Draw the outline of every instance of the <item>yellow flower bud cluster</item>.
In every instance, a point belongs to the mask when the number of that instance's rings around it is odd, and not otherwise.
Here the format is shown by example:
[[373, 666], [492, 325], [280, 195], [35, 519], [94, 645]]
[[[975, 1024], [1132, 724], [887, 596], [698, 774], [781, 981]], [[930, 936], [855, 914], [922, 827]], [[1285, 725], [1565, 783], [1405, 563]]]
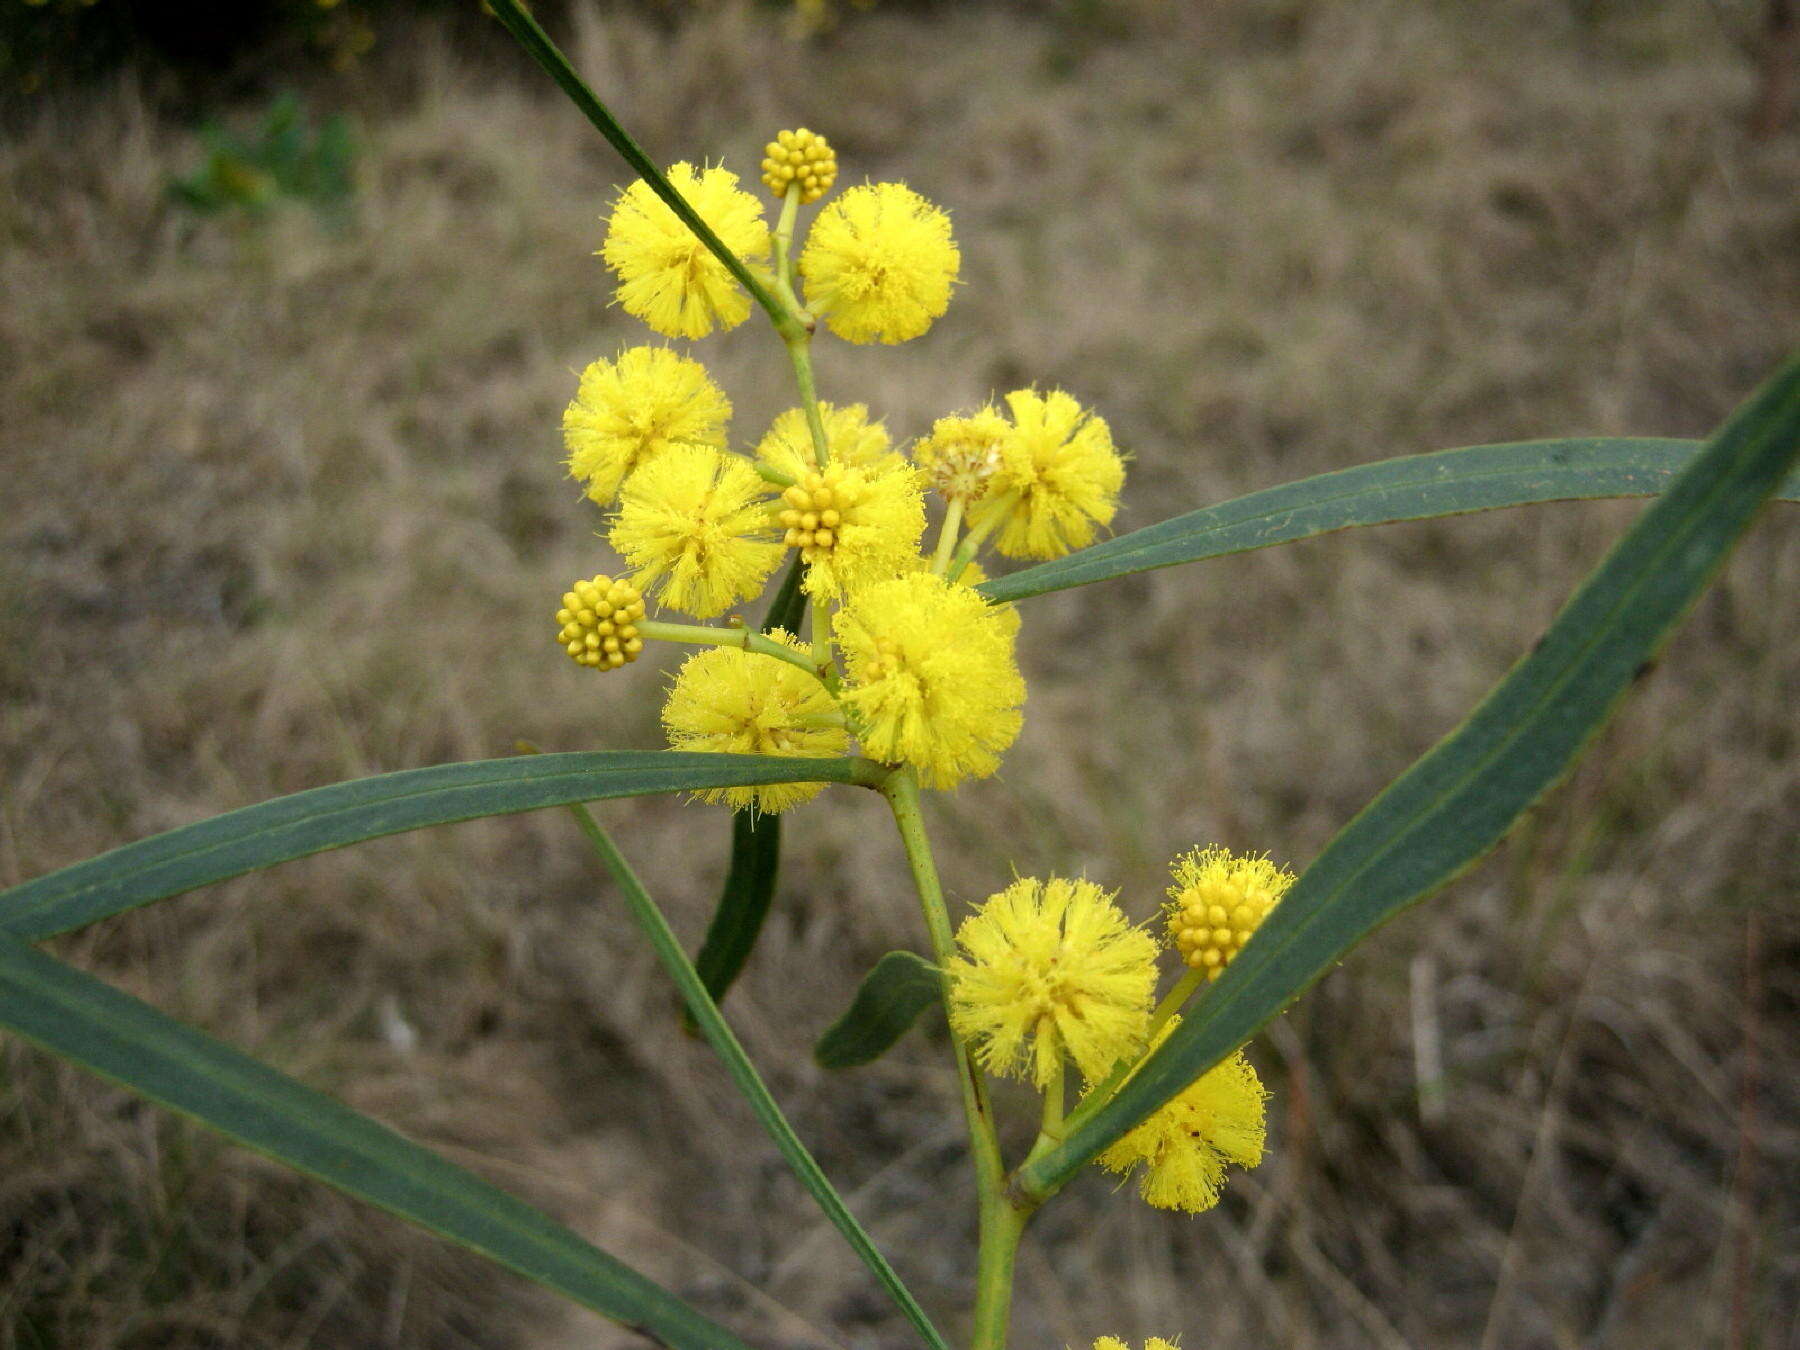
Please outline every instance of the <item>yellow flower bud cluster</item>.
[[786, 489], [781, 497], [786, 507], [779, 512], [779, 522], [785, 529], [784, 546], [799, 548], [809, 564], [819, 560], [837, 544], [845, 508], [854, 506], [860, 495], [855, 486], [846, 482], [843, 470], [834, 464], [821, 471], [815, 469], [803, 475], [798, 483]]
[[825, 138], [805, 128], [781, 131], [775, 140], [767, 143], [762, 164], [762, 181], [777, 198], [784, 198], [790, 185], [796, 181], [800, 184], [800, 203], [806, 204], [816, 201], [832, 187], [837, 174], [836, 153]]
[[640, 591], [623, 580], [615, 581], [601, 574], [590, 579], [578, 581], [562, 596], [562, 607], [556, 612], [558, 642], [576, 663], [603, 670], [618, 668], [636, 659], [644, 647], [636, 625], [646, 611]]
[[1195, 851], [1177, 860], [1173, 871], [1176, 884], [1168, 889], [1169, 904], [1165, 908], [1169, 937], [1185, 965], [1215, 980], [1250, 938], [1294, 880], [1294, 875], [1265, 858], [1241, 858], [1220, 847]]

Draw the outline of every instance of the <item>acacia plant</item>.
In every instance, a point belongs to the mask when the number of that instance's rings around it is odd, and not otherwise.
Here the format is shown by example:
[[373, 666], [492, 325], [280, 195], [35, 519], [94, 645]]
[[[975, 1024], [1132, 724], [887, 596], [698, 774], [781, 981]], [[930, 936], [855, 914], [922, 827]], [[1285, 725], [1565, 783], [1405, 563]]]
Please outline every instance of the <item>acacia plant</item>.
[[[1199, 1213], [1216, 1203], [1230, 1167], [1255, 1167], [1263, 1153], [1265, 1092], [1242, 1050], [1251, 1036], [1373, 928], [1470, 866], [1562, 775], [1650, 660], [1770, 496], [1799, 497], [1800, 361], [1775, 374], [1709, 441], [1570, 439], [1471, 447], [1377, 462], [1251, 494], [1105, 540], [1125, 473], [1105, 420], [1067, 391], [1020, 388], [981, 408], [951, 410], [902, 451], [865, 403], [821, 400], [809, 353], [819, 331], [856, 344], [918, 339], [948, 307], [960, 261], [947, 213], [897, 182], [835, 189], [837, 158], [825, 138], [802, 129], [776, 135], [761, 166], [777, 217], [725, 167], [655, 166], [515, 0], [491, 0], [494, 12], [640, 176], [612, 204], [602, 250], [624, 309], [666, 338], [699, 339], [763, 311], [791, 358], [798, 399], [745, 454], [730, 449], [730, 401], [698, 359], [663, 344], [635, 345], [587, 366], [562, 423], [570, 470], [602, 511], [625, 571], [575, 580], [555, 610], [555, 641], [619, 698], [648, 642], [691, 645], [661, 712], [671, 748], [543, 754], [409, 770], [301, 792], [137, 842], [0, 893], [0, 1025], [304, 1172], [427, 1227], [678, 1350], [741, 1350], [739, 1337], [568, 1230], [431, 1151], [49, 956], [33, 944], [133, 907], [299, 856], [428, 825], [561, 805], [571, 811], [703, 1033], [786, 1161], [928, 1347], [1006, 1345], [1015, 1252], [1031, 1217], [1089, 1163], [1133, 1178], [1144, 1202]], [[1375, 798], [1297, 875], [1268, 857], [1200, 843], [1176, 859], [1159, 923], [1135, 925], [1100, 882], [1056, 876], [1015, 878], [955, 925], [933, 865], [919, 794], [993, 773], [1020, 730], [1027, 691], [1014, 646], [1032, 596], [1348, 528], [1565, 498], [1657, 496], [1532, 648], [1460, 725]], [[779, 818], [834, 785], [876, 790], [890, 805], [920, 904], [928, 952], [885, 956], [814, 1052], [830, 1068], [873, 1059], [930, 1006], [943, 1005], [969, 1144], [979, 1236], [975, 1307], [941, 1333], [795, 1135], [719, 1011], [719, 1000], [749, 955], [778, 870]], [[693, 961], [586, 802], [674, 790], [733, 807], [732, 867], [707, 941]], [[1043, 1100], [1036, 1142], [1020, 1158], [1004, 1156], [988, 1090], [995, 1074], [1028, 1080]], [[736, 615], [783, 573], [760, 627]], [[982, 550], [1036, 564], [988, 577]], [[1125, 1350], [1099, 1324], [1095, 1350]]]

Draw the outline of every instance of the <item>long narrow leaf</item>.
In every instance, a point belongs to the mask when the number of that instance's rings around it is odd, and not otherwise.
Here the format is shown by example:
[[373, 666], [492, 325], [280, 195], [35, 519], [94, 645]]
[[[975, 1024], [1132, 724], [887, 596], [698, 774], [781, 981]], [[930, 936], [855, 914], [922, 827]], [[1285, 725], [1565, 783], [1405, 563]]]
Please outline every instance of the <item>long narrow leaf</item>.
[[614, 843], [583, 805], [570, 808], [577, 823], [619, 886], [632, 917], [680, 991], [689, 1012], [721, 1060], [734, 1083], [796, 1176], [932, 1350], [949, 1350], [940, 1333], [848, 1207], [786, 1119], [743, 1048], [718, 1009], [665, 918]]
[[862, 980], [847, 1011], [823, 1033], [814, 1048], [814, 1060], [822, 1067], [835, 1070], [865, 1065], [885, 1054], [909, 1030], [923, 1010], [943, 1001], [943, 978], [938, 968], [911, 951], [887, 952]]
[[565, 94], [602, 134], [618, 154], [635, 170], [746, 289], [779, 327], [790, 321], [783, 306], [740, 258], [728, 248], [707, 223], [674, 188], [659, 169], [576, 72], [568, 60], [518, 0], [488, 0], [493, 15], [534, 59], [549, 73]]
[[686, 790], [792, 782], [872, 783], [876, 771], [864, 761], [664, 752], [599, 752], [537, 755], [409, 770], [341, 783], [264, 802], [142, 840], [0, 892], [0, 933], [36, 941], [182, 891], [318, 852], [422, 827], [600, 799]]
[[746, 1350], [744, 1342], [655, 1284], [518, 1199], [380, 1124], [101, 982], [15, 940], [0, 937], [0, 1025], [61, 1056], [225, 1134], [238, 1142], [470, 1249], [678, 1350]]
[[[1151, 525], [1043, 564], [985, 582], [978, 588], [994, 601], [1010, 601], [1130, 574], [1285, 543], [1343, 529], [1562, 500], [1656, 495], [1700, 453], [1701, 442], [1663, 439], [1582, 438], [1468, 447], [1365, 464], [1260, 491]], [[1800, 500], [1800, 475], [1778, 490], [1784, 500]]]
[[[720, 1003], [748, 961], [769, 912], [780, 867], [781, 830], [778, 816], [740, 809], [732, 814], [732, 840], [728, 869], [715, 910], [694, 963], [713, 1001]], [[777, 627], [798, 635], [808, 600], [801, 587], [806, 563], [797, 552], [760, 628], [766, 634]], [[694, 1029], [691, 1014], [684, 1014], [686, 1027]]]
[[705, 988], [715, 1002], [721, 1001], [744, 967], [761, 932], [769, 910], [779, 870], [781, 829], [779, 816], [744, 810], [733, 812], [730, 865], [717, 907], [694, 962]]
[[1800, 453], [1800, 361], [1795, 361], [1757, 392], [1643, 516], [1568, 602], [1536, 648], [1503, 679], [1463, 725], [1414, 764], [1336, 836], [1163, 1046], [1106, 1106], [1075, 1124], [1065, 1144], [1019, 1172], [1021, 1194], [1040, 1198], [1251, 1035], [1377, 925], [1446, 883], [1491, 848], [1536, 799], [1558, 781], [1672, 631]]
[[776, 628], [780, 628], [798, 636], [805, 616], [808, 600], [802, 587], [805, 569], [804, 558], [797, 552], [760, 627], [766, 633]]

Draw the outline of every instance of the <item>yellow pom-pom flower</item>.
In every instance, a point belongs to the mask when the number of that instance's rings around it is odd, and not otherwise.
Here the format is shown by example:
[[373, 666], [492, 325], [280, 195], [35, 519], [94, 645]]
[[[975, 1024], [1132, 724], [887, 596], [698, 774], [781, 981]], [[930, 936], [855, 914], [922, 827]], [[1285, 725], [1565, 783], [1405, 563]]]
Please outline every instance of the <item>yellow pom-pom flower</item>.
[[[661, 715], [672, 749], [685, 751], [818, 757], [842, 756], [849, 741], [839, 709], [820, 680], [787, 661], [737, 648], [710, 648], [691, 657], [682, 665]], [[814, 797], [825, 785], [799, 783], [713, 789], [698, 794], [701, 800], [774, 814]], [[777, 630], [770, 635], [783, 645], [800, 649], [792, 637]]]
[[[823, 401], [819, 406], [831, 463], [853, 468], [875, 468], [900, 457], [891, 448], [889, 434], [881, 421], [869, 419], [867, 406], [861, 403], [839, 406]], [[804, 410], [795, 407], [778, 415], [757, 447], [756, 458], [789, 476], [799, 478], [819, 468]]]
[[[1217, 1203], [1229, 1164], [1251, 1169], [1261, 1162], [1264, 1147], [1266, 1090], [1240, 1050], [1214, 1066], [1099, 1155], [1097, 1162], [1105, 1169], [1128, 1176], [1140, 1165], [1145, 1169], [1138, 1182], [1141, 1196], [1152, 1206], [1198, 1213]], [[1174, 1016], [1159, 1033], [1152, 1048], [1160, 1045], [1181, 1020]]]
[[[656, 331], [669, 337], [700, 338], [717, 328], [729, 330], [749, 314], [752, 301], [722, 262], [688, 228], [646, 182], [638, 179], [620, 194], [609, 217], [607, 234], [600, 254], [620, 279], [617, 302]], [[771, 240], [760, 200], [739, 188], [737, 175], [717, 166], [697, 172], [688, 163], [677, 163], [668, 170], [668, 181], [732, 252], [745, 261], [768, 256]]]
[[590, 579], [577, 581], [564, 596], [555, 617], [558, 625], [557, 641], [576, 663], [601, 670], [614, 669], [637, 659], [644, 646], [635, 623], [644, 617], [645, 607], [639, 590], [624, 581], [597, 575]]
[[947, 501], [959, 500], [971, 506], [991, 495], [995, 478], [1004, 466], [1003, 448], [1013, 430], [1006, 418], [990, 406], [971, 414], [948, 416], [935, 421], [931, 434], [913, 445], [912, 456], [925, 475], [928, 483]]
[[639, 346], [623, 350], [615, 361], [595, 360], [581, 373], [577, 394], [564, 413], [562, 424], [571, 475], [582, 481], [590, 498], [604, 506], [613, 500], [621, 483], [633, 470], [675, 445], [724, 447], [731, 404], [700, 363], [663, 347]]
[[1097, 527], [1111, 523], [1124, 477], [1124, 466], [1104, 419], [1087, 411], [1067, 393], [1023, 390], [1006, 395], [1014, 429], [1002, 446], [1003, 464], [993, 483], [995, 494], [1017, 494], [1005, 508], [997, 499], [989, 509], [1008, 511], [995, 541], [999, 551], [1007, 557], [1054, 558], [1094, 542]]
[[1133, 925], [1099, 886], [1085, 880], [1024, 878], [989, 898], [958, 928], [959, 953], [946, 963], [949, 1016], [955, 1031], [971, 1043], [977, 1060], [993, 1073], [1031, 1079], [1040, 1089], [1057, 1081], [1065, 1056], [1092, 1080], [1143, 1048], [1155, 989], [1157, 943], [1149, 933]]
[[660, 582], [660, 602], [701, 618], [710, 618], [759, 593], [784, 551], [770, 536], [766, 486], [747, 461], [703, 445], [672, 448], [636, 471], [625, 481], [610, 542], [635, 570], [634, 584], [645, 590]]
[[[1129, 1345], [1118, 1337], [1108, 1336], [1101, 1336], [1094, 1341], [1093, 1350], [1130, 1350]], [[1143, 1350], [1180, 1350], [1173, 1342], [1160, 1337], [1150, 1337], [1144, 1343]]]
[[[990, 605], [1008, 638], [1015, 637], [1022, 627], [1022, 616], [1016, 605]], [[964, 567], [957, 579], [949, 584], [957, 587], [974, 589], [990, 578], [980, 563], [971, 560]], [[934, 571], [934, 559], [921, 555], [909, 561], [903, 570], [907, 573]]]
[[784, 531], [783, 546], [799, 548], [808, 566], [802, 587], [819, 600], [838, 600], [860, 587], [897, 575], [915, 556], [926, 524], [923, 500], [913, 467], [897, 456], [868, 470], [832, 462], [823, 470], [810, 470], [783, 492], [777, 519]]
[[961, 264], [947, 214], [902, 184], [884, 183], [852, 188], [821, 211], [810, 230], [799, 263], [807, 303], [837, 336], [853, 343], [897, 343], [922, 335], [946, 309]]
[[834, 619], [833, 630], [846, 660], [846, 682], [841, 698], [857, 717], [863, 751], [881, 762], [913, 765], [926, 785], [945, 789], [966, 778], [991, 774], [1020, 730], [1025, 687], [1014, 657], [1017, 620], [966, 586], [952, 584], [931, 572], [912, 572], [853, 591]]
[[799, 202], [806, 205], [821, 198], [834, 183], [837, 173], [836, 153], [824, 137], [805, 128], [779, 131], [777, 138], [766, 145], [762, 165], [762, 181], [778, 199], [784, 198], [791, 183], [798, 181], [801, 186]]
[[1169, 939], [1186, 966], [1216, 979], [1296, 879], [1293, 873], [1264, 858], [1240, 857], [1219, 846], [1194, 850], [1176, 860], [1172, 867], [1174, 884], [1168, 888], [1165, 910]]

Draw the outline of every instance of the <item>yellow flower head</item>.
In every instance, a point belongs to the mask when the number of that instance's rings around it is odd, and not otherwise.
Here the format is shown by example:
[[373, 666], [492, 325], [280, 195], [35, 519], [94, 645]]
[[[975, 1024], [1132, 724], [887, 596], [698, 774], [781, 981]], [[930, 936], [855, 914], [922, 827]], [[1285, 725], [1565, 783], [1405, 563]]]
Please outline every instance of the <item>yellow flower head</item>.
[[[609, 217], [607, 235], [599, 255], [620, 277], [617, 302], [656, 331], [669, 337], [700, 338], [717, 328], [729, 330], [748, 316], [752, 301], [724, 265], [688, 228], [647, 183], [639, 179], [621, 192]], [[677, 163], [668, 170], [668, 181], [733, 253], [745, 260], [767, 257], [771, 241], [759, 199], [737, 187], [738, 176], [718, 166], [697, 173], [688, 163]]]
[[960, 263], [947, 214], [902, 184], [884, 183], [852, 188], [820, 212], [810, 231], [799, 261], [807, 306], [821, 315], [833, 334], [853, 343], [897, 343], [922, 335], [947, 308]]
[[[1003, 445], [1003, 467], [994, 480], [994, 493], [1018, 493], [995, 541], [1000, 552], [1009, 557], [1054, 558], [1094, 542], [1096, 526], [1111, 523], [1125, 471], [1104, 419], [1085, 411], [1071, 396], [1058, 390], [1042, 395], [1030, 389], [1007, 394], [1014, 429]], [[997, 500], [990, 509], [1003, 509]]]
[[[1009, 639], [1016, 637], [1022, 626], [1022, 616], [1016, 605], [990, 605], [990, 609], [1000, 621], [1004, 631]], [[951, 585], [972, 590], [988, 580], [988, 574], [979, 562], [971, 560], [963, 568], [960, 574]], [[930, 572], [934, 570], [934, 559], [921, 554], [907, 563], [903, 569], [905, 573]]]
[[[836, 704], [822, 683], [804, 670], [774, 657], [737, 648], [710, 648], [691, 657], [682, 665], [661, 715], [672, 749], [685, 751], [818, 757], [842, 756], [849, 740]], [[814, 797], [825, 785], [803, 783], [712, 789], [698, 794], [701, 800], [774, 814]], [[800, 646], [791, 636], [777, 630], [770, 635], [790, 648]]]
[[[838, 406], [823, 401], [819, 404], [831, 463], [856, 468], [875, 468], [899, 457], [893, 450], [884, 423], [869, 420], [867, 406], [861, 403]], [[818, 468], [811, 433], [802, 408], [792, 408], [778, 415], [757, 447], [756, 458], [792, 477], [800, 478]]]
[[913, 765], [926, 785], [944, 789], [968, 777], [990, 775], [1019, 732], [1025, 686], [1013, 656], [1017, 622], [967, 586], [950, 583], [930, 572], [912, 572], [856, 590], [834, 618], [834, 635], [844, 654], [847, 669], [843, 700], [859, 720], [863, 750], [878, 761]]
[[1086, 880], [1024, 878], [988, 899], [958, 928], [959, 951], [946, 965], [950, 1021], [959, 1035], [971, 1041], [977, 1061], [993, 1073], [1029, 1078], [1041, 1088], [1055, 1082], [1065, 1055], [1091, 1080], [1104, 1076], [1115, 1063], [1141, 1050], [1149, 1020], [1156, 979], [1156, 940], [1141, 928], [1131, 925], [1106, 891]]
[[930, 485], [947, 501], [960, 500], [970, 506], [985, 499], [991, 493], [996, 476], [1004, 466], [1003, 447], [1014, 429], [996, 409], [988, 406], [972, 414], [943, 417], [935, 422], [930, 436], [913, 445], [913, 458], [924, 472]]
[[603, 670], [616, 668], [637, 659], [644, 645], [636, 626], [646, 610], [639, 590], [624, 581], [597, 575], [590, 579], [578, 581], [565, 593], [555, 617], [558, 625], [557, 641], [576, 663]]
[[571, 475], [583, 482], [590, 497], [603, 506], [611, 502], [628, 473], [674, 445], [700, 445], [724, 448], [731, 405], [700, 363], [663, 347], [641, 346], [623, 350], [615, 361], [598, 360], [589, 364], [581, 375], [576, 396], [565, 411], [562, 424]]
[[1205, 971], [1209, 979], [1216, 979], [1296, 879], [1293, 873], [1264, 858], [1240, 857], [1219, 846], [1194, 850], [1176, 860], [1172, 867], [1174, 883], [1167, 891], [1169, 902], [1165, 907], [1169, 939], [1188, 968]]
[[869, 469], [848, 467], [834, 461], [823, 470], [810, 470], [783, 492], [777, 518], [784, 531], [784, 546], [799, 548], [808, 566], [803, 585], [807, 593], [821, 600], [837, 600], [858, 588], [896, 575], [915, 557], [926, 524], [923, 500], [913, 467], [897, 456]]
[[609, 541], [636, 571], [634, 582], [641, 590], [661, 581], [660, 602], [701, 618], [713, 617], [759, 593], [784, 551], [770, 536], [765, 486], [749, 463], [706, 446], [681, 446], [669, 450], [633, 473], [624, 483], [619, 513]]
[[762, 167], [762, 181], [778, 199], [784, 197], [790, 184], [797, 181], [801, 184], [800, 203], [808, 204], [822, 197], [834, 183], [837, 173], [836, 153], [824, 137], [805, 128], [779, 131], [777, 138], [766, 145]]
[[[1093, 1350], [1130, 1350], [1129, 1345], [1119, 1338], [1111, 1336], [1102, 1336], [1095, 1340]], [[1173, 1342], [1160, 1337], [1150, 1337], [1145, 1341], [1143, 1350], [1180, 1350]]]
[[[1229, 1163], [1248, 1169], [1260, 1164], [1264, 1147], [1266, 1090], [1240, 1049], [1213, 1067], [1098, 1156], [1097, 1162], [1107, 1170], [1129, 1176], [1140, 1164], [1146, 1168], [1138, 1183], [1141, 1196], [1152, 1206], [1198, 1213], [1216, 1205]], [[1152, 1049], [1161, 1044], [1181, 1019], [1175, 1016], [1158, 1035]]]

